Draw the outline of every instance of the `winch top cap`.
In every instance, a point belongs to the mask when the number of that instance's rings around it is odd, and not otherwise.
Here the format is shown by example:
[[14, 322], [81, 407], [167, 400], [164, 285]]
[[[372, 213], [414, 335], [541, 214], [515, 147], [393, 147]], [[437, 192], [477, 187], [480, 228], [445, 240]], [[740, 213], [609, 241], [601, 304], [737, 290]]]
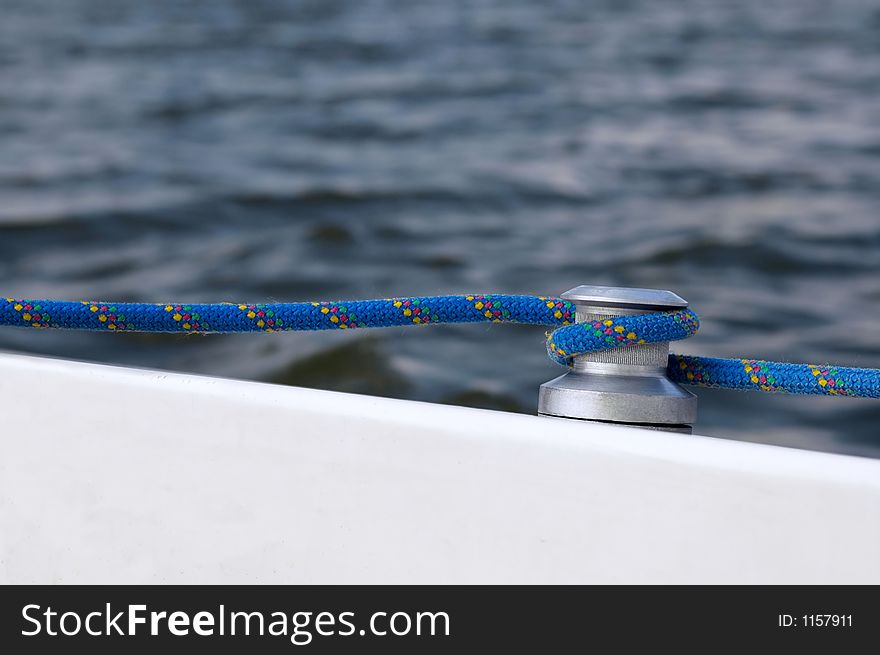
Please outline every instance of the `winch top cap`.
[[578, 305], [659, 311], [680, 309], [688, 307], [688, 302], [676, 294], [668, 290], [582, 285], [561, 293], [561, 298], [572, 301]]

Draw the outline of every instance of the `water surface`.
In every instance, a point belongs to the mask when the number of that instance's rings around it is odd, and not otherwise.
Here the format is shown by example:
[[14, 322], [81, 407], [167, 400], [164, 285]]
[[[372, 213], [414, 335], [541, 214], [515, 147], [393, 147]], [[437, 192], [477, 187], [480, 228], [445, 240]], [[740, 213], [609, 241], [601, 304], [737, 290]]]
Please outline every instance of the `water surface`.
[[[699, 336], [676, 347], [682, 352], [879, 367], [880, 353], [880, 10], [873, 2], [651, 2], [647, 0], [510, 2], [390, 1], [105, 2], [100, 0], [5, 0], [0, 25], [0, 279], [4, 296], [158, 301], [279, 301], [466, 292], [557, 293], [582, 283], [669, 288], [688, 299], [704, 320]], [[542, 329], [486, 325], [343, 333], [184, 337], [1, 330], [0, 348], [432, 401], [534, 412], [538, 384], [560, 373], [543, 355]], [[878, 402], [702, 391], [701, 433], [880, 457]]]

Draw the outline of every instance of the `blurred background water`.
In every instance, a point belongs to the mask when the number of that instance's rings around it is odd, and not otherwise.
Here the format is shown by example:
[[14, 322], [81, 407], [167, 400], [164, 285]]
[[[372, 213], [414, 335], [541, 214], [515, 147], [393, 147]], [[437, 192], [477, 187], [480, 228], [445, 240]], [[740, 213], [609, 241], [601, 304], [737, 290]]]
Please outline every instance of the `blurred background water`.
[[[283, 301], [467, 292], [558, 293], [581, 283], [669, 288], [688, 299], [704, 320], [700, 335], [673, 348], [679, 352], [880, 367], [880, 6], [869, 1], [504, 1], [278, 0], [206, 1], [4, 0], [0, 17], [0, 278], [3, 296], [156, 301]], [[542, 328], [489, 325], [324, 333], [195, 337], [1, 330], [0, 349], [11, 350], [533, 413], [539, 384], [561, 372], [544, 357]], [[700, 391], [702, 433], [880, 457], [880, 403], [869, 401]]]

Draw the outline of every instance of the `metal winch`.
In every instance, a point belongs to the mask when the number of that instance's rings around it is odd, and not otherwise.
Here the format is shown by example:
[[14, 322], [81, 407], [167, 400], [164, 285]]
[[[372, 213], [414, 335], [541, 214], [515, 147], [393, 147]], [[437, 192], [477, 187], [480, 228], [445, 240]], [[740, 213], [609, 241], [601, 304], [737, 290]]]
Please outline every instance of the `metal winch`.
[[[697, 397], [667, 377], [666, 372], [669, 353], [669, 341], [618, 348], [580, 355], [573, 358], [569, 372], [540, 386], [538, 415], [622, 424], [646, 428], [690, 433], [697, 416]], [[560, 296], [576, 304], [576, 322], [595, 322], [615, 317], [685, 309], [689, 303], [676, 294], [665, 290], [595, 286], [584, 285], [567, 291]]]

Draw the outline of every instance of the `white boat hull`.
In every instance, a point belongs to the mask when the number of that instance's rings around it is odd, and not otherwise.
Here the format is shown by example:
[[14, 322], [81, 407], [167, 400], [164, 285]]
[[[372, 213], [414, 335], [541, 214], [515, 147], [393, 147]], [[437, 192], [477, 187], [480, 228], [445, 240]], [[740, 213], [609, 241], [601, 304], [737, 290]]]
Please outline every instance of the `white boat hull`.
[[880, 583], [880, 461], [701, 437], [330, 392], [13, 355], [0, 355], [0, 581], [7, 583], [710, 583]]

